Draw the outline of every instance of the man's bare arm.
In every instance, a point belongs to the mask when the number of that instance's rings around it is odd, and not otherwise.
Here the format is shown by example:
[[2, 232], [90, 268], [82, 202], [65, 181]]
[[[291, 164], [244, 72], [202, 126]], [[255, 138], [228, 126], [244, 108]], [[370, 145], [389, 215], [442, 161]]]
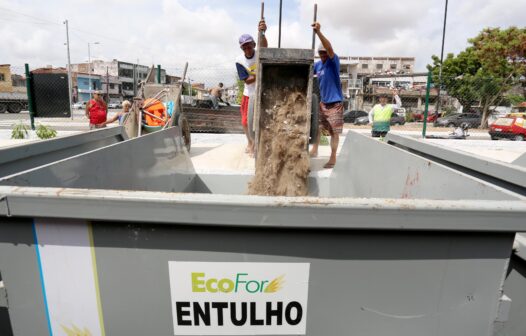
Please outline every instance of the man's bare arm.
[[243, 81], [247, 84], [251, 84], [255, 82], [256, 81], [256, 77], [255, 75], [251, 75]]
[[258, 31], [260, 35], [260, 46], [257, 47], [260, 47], [267, 48], [268, 46], [268, 42], [265, 35], [267, 28], [265, 21], [266, 20], [261, 20], [259, 23], [258, 27]]
[[321, 25], [317, 22], [316, 22], [311, 25], [315, 32], [319, 38], [322, 44], [326, 50], [328, 54], [328, 55], [331, 59], [334, 58], [335, 53], [329, 40], [325, 37], [321, 31]]

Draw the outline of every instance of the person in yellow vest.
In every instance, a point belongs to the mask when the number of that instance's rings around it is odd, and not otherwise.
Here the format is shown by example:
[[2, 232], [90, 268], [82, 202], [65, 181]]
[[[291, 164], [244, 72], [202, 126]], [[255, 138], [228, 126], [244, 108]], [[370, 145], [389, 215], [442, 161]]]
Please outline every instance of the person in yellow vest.
[[390, 120], [395, 110], [401, 107], [401, 101], [399, 97], [395, 91], [393, 97], [396, 102], [395, 104], [387, 104], [388, 100], [388, 95], [386, 94], [380, 95], [379, 100], [379, 104], [377, 104], [370, 110], [369, 115], [369, 123], [372, 124], [372, 137], [384, 137], [389, 132], [390, 128]]

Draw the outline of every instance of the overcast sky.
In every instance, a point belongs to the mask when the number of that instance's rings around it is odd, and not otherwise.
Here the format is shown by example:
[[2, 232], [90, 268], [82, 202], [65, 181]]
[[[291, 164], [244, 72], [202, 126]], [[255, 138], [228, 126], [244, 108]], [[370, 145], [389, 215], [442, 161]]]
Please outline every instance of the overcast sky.
[[[260, 12], [260, 0], [69, 0], [29, 1], [0, 0], [0, 62], [23, 66], [26, 62], [35, 67], [44, 65], [65, 66], [66, 59], [64, 19], [69, 19], [70, 25], [71, 59], [74, 64], [88, 59], [87, 42], [101, 42], [92, 47], [92, 58], [109, 60], [116, 58], [123, 61], [160, 64], [177, 76], [185, 61], [189, 61], [191, 71], [202, 72], [234, 68], [234, 59], [240, 52], [236, 40], [243, 32], [255, 35]], [[318, 0], [318, 17], [323, 30], [339, 55], [368, 56], [413, 56], [417, 58], [416, 70], [424, 70], [432, 54], [440, 54], [444, 0], [406, 0], [402, 1], [384, 0]], [[526, 0], [450, 0], [445, 48], [446, 52], [457, 52], [465, 48], [469, 37], [473, 37], [484, 27], [525, 26]], [[314, 0], [283, 0], [282, 47], [310, 48], [312, 31], [309, 26], [312, 20]], [[277, 46], [278, 0], [267, 0], [265, 16], [269, 27], [267, 34], [270, 46]]]

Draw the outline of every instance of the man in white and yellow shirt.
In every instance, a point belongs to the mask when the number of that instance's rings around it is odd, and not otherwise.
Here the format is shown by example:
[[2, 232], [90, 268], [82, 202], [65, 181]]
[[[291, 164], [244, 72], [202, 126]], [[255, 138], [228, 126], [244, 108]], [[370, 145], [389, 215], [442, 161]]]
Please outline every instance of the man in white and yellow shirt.
[[[256, 43], [250, 34], [243, 34], [239, 39], [239, 45], [243, 52], [244, 53], [236, 58], [236, 67], [239, 78], [244, 82], [244, 90], [240, 108], [242, 125], [248, 141], [246, 152], [253, 156], [254, 150], [254, 139], [251, 138], [248, 128], [248, 122], [249, 104], [253, 104], [256, 82]], [[267, 48], [268, 44], [265, 34], [267, 27], [265, 21], [263, 20], [259, 22], [258, 30], [260, 35], [260, 47]]]
[[390, 128], [390, 120], [395, 110], [402, 106], [401, 100], [395, 92], [394, 97], [396, 104], [387, 104], [388, 98], [387, 94], [380, 95], [379, 100], [379, 104], [377, 104], [370, 110], [369, 115], [369, 123], [372, 124], [372, 137], [384, 137], [389, 132]]

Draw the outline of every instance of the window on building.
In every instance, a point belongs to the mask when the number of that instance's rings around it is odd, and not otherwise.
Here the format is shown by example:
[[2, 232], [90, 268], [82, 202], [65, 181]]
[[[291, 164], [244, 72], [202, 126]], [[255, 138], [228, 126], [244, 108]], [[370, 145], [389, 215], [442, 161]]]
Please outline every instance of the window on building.
[[119, 76], [123, 77], [132, 78], [133, 76], [133, 70], [131, 69], [119, 69]]
[[391, 64], [390, 67], [390, 69], [395, 70], [397, 69], [397, 64]]
[[404, 66], [404, 69], [408, 70], [411, 69], [411, 65], [409, 64], [404, 64], [403, 68]]
[[362, 69], [368, 69], [368, 64], [362, 64]]
[[376, 64], [376, 69], [378, 70], [382, 70], [383, 68], [383, 64]]
[[133, 90], [133, 83], [125, 82], [123, 83], [122, 84], [122, 89], [125, 90]]
[[115, 85], [111, 83], [110, 82], [109, 87], [110, 89], [114, 89], [115, 87]]
[[0, 81], [5, 81], [5, 75], [4, 74], [0, 74]]

